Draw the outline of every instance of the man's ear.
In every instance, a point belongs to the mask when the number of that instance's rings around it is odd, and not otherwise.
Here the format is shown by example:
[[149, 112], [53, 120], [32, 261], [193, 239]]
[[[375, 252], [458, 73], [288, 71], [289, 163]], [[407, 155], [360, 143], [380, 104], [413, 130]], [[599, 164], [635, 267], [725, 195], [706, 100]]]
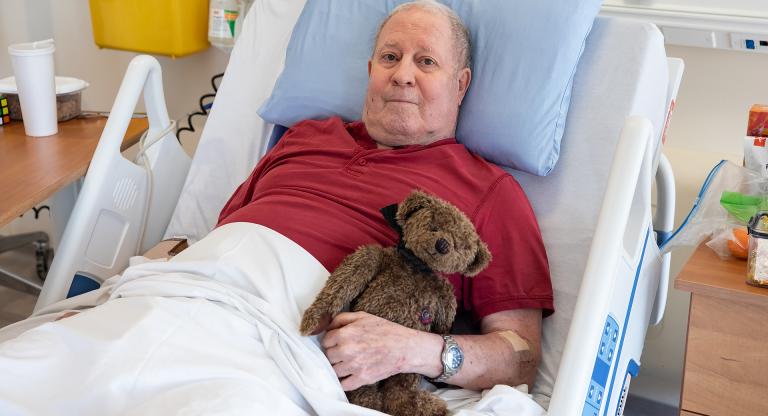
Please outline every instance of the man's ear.
[[490, 262], [492, 256], [485, 243], [481, 241], [478, 241], [478, 247], [476, 252], [475, 257], [472, 262], [468, 265], [467, 269], [462, 273], [467, 276], [472, 277], [476, 275], [482, 271]]
[[368, 74], [369, 78], [370, 78], [372, 67], [372, 60], [370, 59], [369, 58], [367, 67], [368, 69]]
[[471, 71], [468, 67], [463, 69], [458, 72], [458, 81], [459, 87], [458, 91], [459, 97], [459, 106], [462, 103], [471, 82], [472, 74], [471, 76]]

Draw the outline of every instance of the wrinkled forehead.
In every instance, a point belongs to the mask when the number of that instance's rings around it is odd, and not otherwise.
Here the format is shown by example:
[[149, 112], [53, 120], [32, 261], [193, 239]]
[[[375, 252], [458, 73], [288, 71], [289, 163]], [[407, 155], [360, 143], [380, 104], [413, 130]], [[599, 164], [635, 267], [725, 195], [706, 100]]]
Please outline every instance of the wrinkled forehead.
[[379, 51], [384, 50], [399, 50], [411, 48], [431, 54], [443, 51], [438, 47], [434, 47], [434, 42], [430, 41], [430, 39], [425, 39], [413, 36], [413, 37], [404, 36], [406, 37], [393, 36], [392, 37], [379, 43], [377, 50]]
[[452, 41], [450, 22], [447, 17], [435, 12], [419, 9], [410, 9], [395, 14], [385, 23], [380, 32], [375, 47], [376, 51], [386, 47], [397, 48], [413, 47], [430, 52], [451, 51]]

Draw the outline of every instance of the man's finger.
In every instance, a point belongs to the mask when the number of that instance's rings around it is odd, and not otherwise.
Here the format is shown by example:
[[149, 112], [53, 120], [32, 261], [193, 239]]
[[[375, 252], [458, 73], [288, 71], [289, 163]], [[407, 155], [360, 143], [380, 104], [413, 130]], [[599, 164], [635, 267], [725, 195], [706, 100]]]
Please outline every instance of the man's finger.
[[328, 360], [331, 364], [335, 364], [340, 362], [347, 358], [343, 354], [339, 347], [334, 346], [326, 349], [325, 354]]
[[354, 365], [348, 362], [340, 362], [333, 365], [333, 368], [336, 374], [339, 379], [352, 375], [356, 369]]
[[364, 312], [343, 312], [334, 317], [327, 329], [329, 331], [336, 329], [349, 324], [363, 318], [368, 314]]
[[356, 375], [351, 375], [341, 380], [341, 385], [344, 391], [350, 391], [358, 389], [358, 388], [371, 383], [367, 383], [360, 379], [360, 377]]
[[321, 341], [321, 346], [327, 350], [332, 348], [339, 344], [339, 335], [337, 330], [328, 329], [325, 335]]

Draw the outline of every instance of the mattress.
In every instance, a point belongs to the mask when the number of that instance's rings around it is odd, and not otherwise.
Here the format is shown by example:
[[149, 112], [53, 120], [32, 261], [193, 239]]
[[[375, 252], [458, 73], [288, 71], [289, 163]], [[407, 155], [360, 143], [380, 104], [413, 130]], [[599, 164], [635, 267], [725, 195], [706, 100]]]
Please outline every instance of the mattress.
[[656, 155], [659, 150], [666, 114], [668, 70], [662, 35], [654, 25], [624, 19], [600, 17], [596, 20], [575, 75], [571, 106], [568, 114], [558, 164], [549, 176], [541, 177], [512, 171], [529, 198], [538, 219], [548, 256], [553, 284], [556, 313], [544, 321], [543, 359], [533, 393], [543, 406], [551, 394], [571, 320], [608, 180], [611, 163], [625, 118], [631, 115], [642, 115], [650, 120], [654, 128]]

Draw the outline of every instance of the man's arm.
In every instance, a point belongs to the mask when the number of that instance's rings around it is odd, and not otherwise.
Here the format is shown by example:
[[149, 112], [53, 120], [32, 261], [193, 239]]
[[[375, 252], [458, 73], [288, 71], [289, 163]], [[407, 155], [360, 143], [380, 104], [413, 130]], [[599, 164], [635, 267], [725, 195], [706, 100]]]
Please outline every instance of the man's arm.
[[[441, 336], [404, 327], [373, 315], [362, 312], [340, 314], [333, 321], [322, 343], [326, 350], [326, 354], [342, 383], [343, 388], [349, 391], [399, 373], [418, 373], [434, 379], [442, 373], [441, 355], [444, 341]], [[464, 351], [464, 363], [459, 372], [449, 379], [447, 383], [470, 389], [486, 389], [498, 384], [516, 385], [523, 384], [532, 385], [540, 359], [541, 319], [541, 309], [527, 309], [498, 312], [481, 319], [481, 335], [453, 337]]]
[[[528, 384], [530, 389], [534, 381], [541, 354], [540, 346], [541, 330], [541, 309], [525, 309], [498, 312], [490, 315], [481, 320], [481, 335], [453, 336], [464, 352], [464, 362], [459, 372], [447, 380], [447, 383], [469, 389], [480, 390], [499, 384], [511, 385]], [[440, 357], [443, 347], [443, 338], [437, 335], [424, 333], [430, 338], [424, 341], [425, 348], [423, 357], [414, 357], [414, 371], [431, 378], [439, 376], [443, 369]]]

